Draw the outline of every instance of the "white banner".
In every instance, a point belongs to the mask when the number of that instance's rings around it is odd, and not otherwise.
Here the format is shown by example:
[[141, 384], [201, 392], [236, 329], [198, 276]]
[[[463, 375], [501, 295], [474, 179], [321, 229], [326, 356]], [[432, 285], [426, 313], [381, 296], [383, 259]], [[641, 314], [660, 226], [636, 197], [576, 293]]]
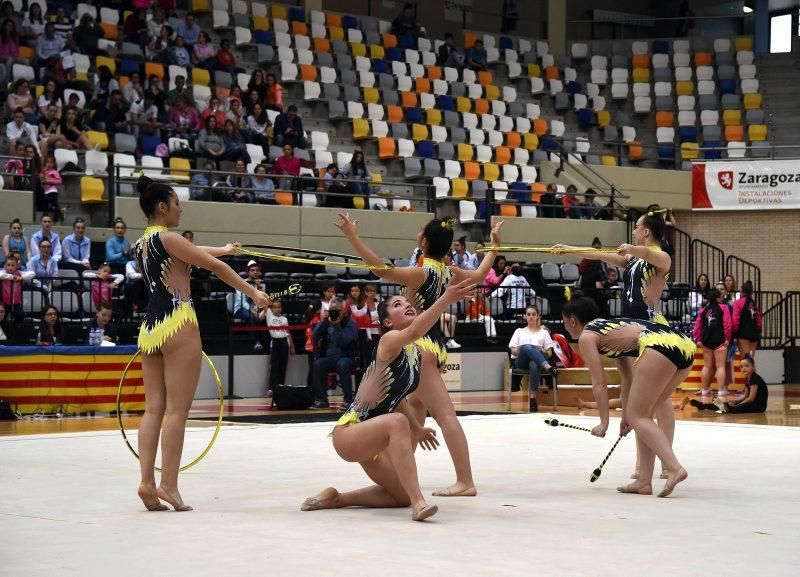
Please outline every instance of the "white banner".
[[697, 210], [754, 210], [777, 209], [800, 209], [800, 163], [793, 160], [749, 160], [737, 162], [694, 163], [692, 171], [692, 209]]
[[462, 361], [460, 353], [456, 353], [448, 352], [448, 357], [445, 365], [446, 371], [442, 376], [447, 390], [450, 391], [459, 391], [462, 387]]

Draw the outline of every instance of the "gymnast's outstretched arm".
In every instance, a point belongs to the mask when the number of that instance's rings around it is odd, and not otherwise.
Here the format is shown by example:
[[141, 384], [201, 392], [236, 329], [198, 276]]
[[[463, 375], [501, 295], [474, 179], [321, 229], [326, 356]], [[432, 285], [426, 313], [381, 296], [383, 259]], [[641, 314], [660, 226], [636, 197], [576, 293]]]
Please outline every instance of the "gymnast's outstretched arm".
[[578, 247], [562, 244], [555, 244], [550, 248], [551, 253], [557, 255], [564, 254], [565, 251], [569, 251], [569, 254], [602, 261], [624, 270], [628, 263], [628, 257], [617, 254], [597, 252], [590, 250], [584, 251], [578, 250]]
[[216, 258], [233, 254], [235, 254], [238, 249], [241, 248], [241, 244], [238, 241], [233, 243], [229, 243], [222, 247], [218, 247], [198, 246], [197, 248]]

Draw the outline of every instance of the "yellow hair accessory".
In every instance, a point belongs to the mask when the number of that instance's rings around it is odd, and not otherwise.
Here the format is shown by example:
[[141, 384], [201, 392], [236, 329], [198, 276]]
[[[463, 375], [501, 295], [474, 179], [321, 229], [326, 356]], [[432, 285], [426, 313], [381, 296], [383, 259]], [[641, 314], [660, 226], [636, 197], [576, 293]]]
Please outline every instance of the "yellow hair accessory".
[[443, 219], [441, 222], [441, 227], [447, 230], [453, 230], [455, 225], [455, 219], [451, 218], [447, 219]]
[[572, 298], [572, 292], [569, 286], [565, 286], [564, 289], [564, 296], [566, 301], [569, 302]]
[[648, 211], [647, 216], [651, 217], [657, 214], [664, 213], [668, 212], [669, 209], [658, 209], [654, 210]]

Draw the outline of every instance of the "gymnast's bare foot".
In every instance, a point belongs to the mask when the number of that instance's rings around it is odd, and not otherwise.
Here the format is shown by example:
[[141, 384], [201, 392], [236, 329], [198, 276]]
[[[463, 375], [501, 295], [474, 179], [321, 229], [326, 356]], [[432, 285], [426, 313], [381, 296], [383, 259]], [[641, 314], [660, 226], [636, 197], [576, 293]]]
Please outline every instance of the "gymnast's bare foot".
[[168, 509], [168, 507], [160, 502], [155, 485], [148, 485], [141, 483], [137, 492], [148, 511], [163, 511]]
[[453, 485], [443, 490], [432, 493], [433, 496], [450, 497], [473, 497], [477, 495], [477, 490], [474, 485], [470, 486], [458, 482]]
[[588, 403], [584, 401], [579, 397], [577, 397], [578, 405], [581, 410], [586, 408], [588, 407]]
[[636, 481], [627, 485], [617, 487], [617, 491], [622, 493], [629, 494], [652, 495], [652, 486], [650, 482], [636, 480]]
[[677, 408], [680, 410], [683, 410], [690, 400], [688, 396], [684, 396], [686, 397], [683, 397], [679, 404]]
[[658, 497], [666, 497], [670, 495], [678, 484], [683, 481], [688, 477], [687, 470], [680, 468], [674, 473], [668, 471], [668, 478], [662, 491], [658, 495]]
[[412, 507], [412, 517], [411, 517], [413, 521], [423, 521], [428, 518], [432, 516], [438, 512], [438, 506], [434, 505], [429, 505], [424, 500]]
[[194, 510], [193, 508], [185, 504], [184, 503], [177, 489], [168, 489], [162, 486], [157, 489], [158, 497], [171, 505], [175, 511], [181, 512]]
[[301, 506], [301, 511], [309, 511], [336, 508], [338, 507], [339, 492], [334, 487], [328, 487], [316, 495], [305, 500]]

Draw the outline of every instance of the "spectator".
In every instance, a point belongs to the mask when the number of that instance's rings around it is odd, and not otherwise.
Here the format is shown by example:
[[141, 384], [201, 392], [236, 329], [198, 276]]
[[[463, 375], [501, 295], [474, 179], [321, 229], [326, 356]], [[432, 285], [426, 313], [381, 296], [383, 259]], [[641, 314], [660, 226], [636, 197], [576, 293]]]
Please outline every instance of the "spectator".
[[169, 120], [174, 127], [173, 135], [177, 137], [187, 139], [192, 143], [196, 138], [198, 133], [203, 127], [198, 114], [196, 110], [189, 105], [189, 102], [185, 95], [178, 95], [175, 106], [170, 109]]
[[417, 37], [422, 33], [414, 15], [414, 6], [410, 3], [404, 4], [402, 12], [392, 21], [391, 29], [391, 33], [398, 37], [407, 35]]
[[15, 60], [19, 58], [19, 39], [14, 24], [13, 20], [6, 18], [0, 27], [0, 70], [2, 79], [7, 78]]
[[305, 340], [304, 348], [307, 353], [308, 368], [307, 373], [307, 386], [314, 387], [314, 359], [315, 361], [313, 330], [321, 321], [321, 317], [322, 311], [328, 309], [332, 300], [335, 295], [335, 283], [323, 284], [321, 291], [320, 298], [310, 302], [304, 314], [304, 321], [307, 326], [304, 332]]
[[39, 254], [39, 245], [42, 240], [46, 239], [50, 241], [52, 250], [51, 255], [57, 261], [61, 260], [62, 250], [59, 235], [52, 231], [53, 219], [49, 213], [44, 213], [41, 218], [41, 229], [33, 234], [30, 241], [31, 255], [35, 256]]
[[[500, 285], [503, 281], [511, 272], [511, 267], [507, 265], [505, 257], [502, 255], [498, 255], [495, 260], [493, 267], [494, 274], [497, 279], [496, 283], [492, 283], [495, 287]], [[487, 280], [491, 277], [487, 276]]]
[[148, 299], [149, 293], [147, 288], [144, 283], [143, 275], [138, 262], [136, 259], [131, 259], [126, 265], [125, 273], [126, 283], [126, 297], [134, 313], [144, 309]]
[[724, 298], [724, 302], [731, 303], [740, 297], [740, 294], [736, 292], [736, 282], [735, 278], [731, 275], [726, 275], [723, 280], [725, 288]]
[[106, 241], [106, 253], [105, 260], [111, 267], [114, 272], [123, 272], [125, 266], [131, 257], [132, 244], [125, 238], [127, 228], [123, 219], [118, 217], [115, 221], [114, 226], [114, 236], [110, 238]]
[[247, 119], [247, 127], [249, 135], [249, 142], [266, 148], [269, 144], [267, 131], [270, 125], [270, 121], [266, 112], [262, 105], [257, 101], [253, 107], [251, 115]]
[[245, 139], [241, 134], [238, 127], [230, 120], [226, 120], [224, 127], [224, 131], [222, 135], [225, 151], [223, 155], [224, 160], [236, 161], [240, 159], [246, 164], [251, 161], [250, 155], [247, 151]]
[[[733, 372], [733, 361], [735, 357], [736, 349], [736, 344], [732, 338], [728, 340], [728, 348], [726, 356], [725, 371], [725, 385], [734, 383]], [[728, 290], [728, 284], [724, 281], [716, 283], [715, 288], [720, 291], [720, 303], [728, 312], [731, 319], [731, 326], [733, 315], [733, 298], [731, 294]], [[732, 285], [735, 286], [735, 280]]]
[[90, 238], [86, 234], [86, 226], [83, 218], [77, 217], [73, 223], [73, 234], [66, 236], [62, 244], [62, 251], [61, 268], [76, 270], [80, 272], [92, 268], [89, 261], [91, 244]]
[[465, 59], [467, 67], [475, 71], [485, 71], [488, 57], [482, 40], [480, 39], [475, 40], [475, 44], [467, 49], [465, 55]]
[[211, 42], [211, 38], [207, 32], [201, 31], [197, 42], [192, 46], [192, 53], [195, 66], [211, 71], [215, 69], [216, 55], [216, 50]]
[[268, 88], [267, 84], [265, 80], [263, 71], [260, 69], [255, 69], [247, 86], [247, 91], [252, 94], [254, 91], [258, 96], [259, 101], [264, 102], [266, 99]]
[[306, 140], [304, 134], [302, 119], [297, 113], [297, 107], [293, 104], [288, 107], [287, 112], [279, 114], [275, 121], [274, 128], [274, 138], [276, 146], [282, 147], [287, 144], [295, 148], [306, 149]]
[[235, 55], [233, 53], [230, 48], [230, 40], [223, 37], [220, 47], [217, 52], [216, 57], [215, 69], [218, 70], [226, 71], [232, 74], [245, 71], [243, 69], [237, 68]]
[[720, 306], [720, 291], [716, 288], [709, 290], [708, 303], [697, 316], [693, 331], [693, 336], [696, 342], [701, 346], [704, 362], [701, 374], [701, 389], [698, 394], [709, 397], [712, 393], [710, 385], [713, 374], [718, 384], [718, 396], [727, 396], [727, 385], [725, 381], [727, 347], [731, 340], [732, 332], [730, 315], [727, 306]]
[[229, 101], [229, 109], [227, 113], [227, 120], [230, 120], [239, 131], [246, 130], [247, 128], [247, 124], [244, 110], [242, 108], [240, 98], [231, 98]]
[[0, 271], [0, 296], [3, 303], [11, 314], [15, 323], [20, 323], [24, 320], [23, 301], [23, 283], [32, 280], [35, 275], [35, 271], [20, 271], [20, 258], [15, 254], [7, 254], [4, 271]]
[[267, 109], [275, 110], [279, 112], [283, 112], [284, 106], [284, 88], [279, 84], [275, 75], [270, 73], [265, 76], [266, 92], [263, 100]]
[[328, 207], [349, 208], [353, 208], [352, 193], [343, 181], [340, 172], [335, 164], [330, 164], [327, 168], [323, 180], [323, 184], [326, 192], [331, 194], [325, 196], [324, 206]]
[[170, 60], [171, 64], [186, 67], [191, 65], [192, 61], [192, 53], [190, 48], [186, 46], [185, 39], [179, 35], [176, 38], [171, 50], [171, 58]]
[[169, 25], [162, 25], [158, 37], [150, 38], [146, 53], [149, 59], [164, 65], [169, 65], [171, 60], [171, 51], [173, 44], [172, 38], [173, 30]]
[[178, 35], [183, 37], [187, 45], [191, 47], [198, 42], [201, 31], [200, 26], [195, 21], [195, 14], [192, 12], [187, 12], [183, 22], [179, 23], [176, 31]]
[[143, 98], [135, 101], [131, 104], [128, 113], [128, 121], [133, 132], [137, 137], [141, 134], [154, 135], [159, 135], [162, 124], [159, 119], [159, 112], [155, 104], [152, 94], [148, 92]]
[[351, 182], [347, 183], [347, 187], [351, 190], [353, 194], [362, 195], [369, 195], [369, 183], [372, 179], [372, 175], [367, 166], [365, 161], [363, 152], [357, 148], [353, 153], [351, 162], [344, 165], [341, 170], [341, 173], [344, 178], [350, 180], [362, 180], [365, 182]]
[[617, 219], [618, 220], [625, 220], [625, 215], [622, 211], [618, 210], [617, 206], [612, 198], [609, 197], [608, 202], [603, 206], [598, 208], [597, 212], [593, 218], [597, 220], [604, 220], [609, 221]]
[[513, 33], [516, 29], [517, 24], [519, 17], [519, 10], [514, 1], [515, 0], [503, 0], [501, 27], [501, 33], [506, 34]]
[[20, 79], [12, 85], [7, 97], [6, 103], [9, 111], [15, 111], [19, 108], [21, 108], [25, 116], [24, 118], [26, 122], [34, 122], [34, 118], [36, 111], [36, 103], [29, 90], [29, 85], [28, 80]]
[[[146, 94], [148, 93], [152, 95], [155, 106], [160, 110], [164, 111], [166, 108], [166, 95], [163, 90], [161, 80], [155, 75], [151, 75], [148, 80], [148, 85], [146, 90]], [[166, 113], [163, 111], [159, 119], [163, 121], [166, 117]]]
[[505, 295], [508, 295], [506, 302], [505, 313], [506, 320], [514, 320], [517, 315], [521, 315], [528, 306], [528, 297], [535, 298], [535, 291], [529, 285], [527, 280], [522, 274], [522, 268], [521, 263], [516, 263], [511, 266], [510, 272], [503, 280], [495, 293], [496, 298], [501, 298]]
[[567, 185], [566, 194], [562, 200], [564, 217], [570, 219], [580, 219], [584, 217], [583, 210], [576, 196], [577, 188], [574, 184]]
[[[492, 343], [500, 342], [497, 338], [496, 324], [487, 305], [486, 299], [491, 291], [499, 284], [493, 266], [480, 284], [485, 286], [476, 288], [476, 296], [469, 299], [465, 315], [468, 320], [484, 323], [486, 340]], [[473, 255], [475, 259], [477, 269], [486, 254], [477, 252]], [[483, 248], [484, 243], [476, 243], [476, 248]]]
[[[105, 120], [102, 124], [101, 130], [111, 133], [127, 132], [128, 123], [128, 107], [124, 100], [121, 90], [114, 90], [111, 94], [108, 106], [105, 115]], [[98, 120], [98, 125], [101, 123]]]
[[587, 188], [584, 192], [584, 200], [582, 213], [582, 218], [587, 219], [596, 219], [601, 207], [596, 202], [596, 191], [591, 188]]
[[118, 80], [116, 79], [108, 66], [103, 65], [98, 68], [96, 76], [91, 104], [91, 108], [99, 111], [103, 111], [107, 108], [112, 92], [120, 89]]
[[[203, 171], [193, 173], [190, 182], [190, 200], [211, 200], [211, 186], [213, 176], [214, 162], [210, 160], [204, 160], [202, 166]], [[204, 136], [206, 129], [204, 129], [198, 138], [198, 146]]]
[[162, 11], [168, 16], [177, 16], [177, 4], [176, 0], [156, 0], [156, 9]]
[[42, 15], [42, 9], [40, 3], [30, 3], [29, 5], [28, 14], [22, 23], [23, 32], [27, 38], [35, 42], [38, 37], [45, 33], [45, 22]]
[[710, 288], [710, 283], [708, 275], [705, 273], [701, 273], [697, 278], [694, 288], [690, 294], [690, 310], [692, 319], [694, 319], [707, 300]]
[[[102, 302], [113, 302], [114, 291], [121, 285], [125, 278], [123, 274], [113, 274], [110, 263], [103, 263], [98, 267], [97, 271], [86, 271], [83, 275], [83, 279], [90, 279], [92, 301], [97, 309]], [[123, 272], [127, 263], [122, 267]]]
[[151, 41], [159, 37], [161, 29], [166, 23], [166, 18], [164, 12], [158, 8], [153, 11], [153, 17], [149, 19], [147, 24], [148, 28], [148, 46]]
[[216, 161], [221, 160], [225, 152], [225, 144], [221, 135], [217, 128], [217, 124], [216, 115], [209, 115], [206, 119], [204, 128], [200, 132], [197, 139], [196, 150], [199, 155], [208, 157]]
[[101, 301], [97, 307], [95, 317], [89, 322], [86, 332], [86, 342], [88, 343], [91, 335], [93, 331], [99, 330], [102, 341], [116, 344], [118, 341], [118, 328], [116, 324], [112, 322], [112, 304], [108, 301]]
[[744, 354], [754, 357], [762, 329], [762, 319], [758, 306], [753, 299], [753, 282], [749, 280], [744, 282], [741, 288], [741, 296], [733, 302], [732, 329], [740, 351]]
[[744, 395], [738, 399], [724, 404], [723, 412], [736, 414], [747, 413], [762, 413], [766, 411], [768, 400], [768, 388], [763, 378], [755, 372], [755, 364], [753, 356], [749, 353], [745, 353], [740, 363], [740, 368], [745, 378], [745, 386]]
[[327, 374], [332, 371], [336, 372], [339, 378], [339, 384], [343, 392], [343, 408], [349, 406], [353, 399], [352, 390], [352, 381], [354, 348], [357, 343], [357, 328], [355, 322], [346, 315], [343, 310], [344, 303], [340, 297], [333, 297], [328, 310], [321, 311], [321, 322], [313, 329], [314, 350], [315, 354], [314, 369], [314, 385], [316, 393], [316, 401], [313, 407], [319, 409], [329, 407], [326, 391]]
[[190, 107], [195, 108], [195, 103], [193, 99], [193, 92], [186, 84], [186, 78], [182, 75], [176, 75], [175, 79], [175, 87], [167, 92], [167, 102], [170, 107], [175, 107], [179, 98], [184, 97], [187, 101], [187, 103]]
[[[285, 382], [289, 359], [295, 354], [293, 340], [288, 330], [270, 330], [271, 343], [270, 348], [270, 364], [268, 388], [266, 396], [270, 399], [276, 386], [283, 386]], [[285, 327], [289, 325], [287, 317], [282, 315], [282, 301], [274, 301], [269, 308], [260, 311], [259, 320], [265, 320], [268, 327]]]
[[439, 48], [437, 58], [437, 65], [444, 67], [449, 67], [460, 68], [464, 63], [464, 55], [460, 53], [455, 43], [453, 34], [449, 32], [445, 34], [445, 41]]
[[474, 254], [470, 253], [466, 250], [466, 237], [463, 236], [455, 240], [453, 244], [454, 251], [452, 257], [454, 265], [464, 270], [475, 270], [477, 267], [477, 260]]
[[371, 333], [373, 324], [379, 320], [376, 307], [377, 303], [374, 292], [369, 300], [366, 293], [360, 285], [352, 285], [344, 305], [345, 314], [350, 316], [355, 323], [358, 329], [359, 371], [356, 375], [356, 390], [361, 382], [361, 378], [372, 360], [373, 342]]
[[48, 345], [52, 346], [64, 344], [65, 336], [65, 329], [61, 321], [60, 314], [57, 308], [53, 305], [45, 307], [42, 313], [42, 323], [36, 341], [36, 345]]
[[273, 205], [277, 204], [275, 197], [275, 187], [273, 181], [267, 176], [268, 172], [267, 165], [260, 164], [255, 167], [255, 175], [252, 179], [251, 185], [254, 190], [254, 197], [256, 203], [265, 204]]
[[558, 189], [556, 184], [551, 183], [547, 185], [546, 193], [542, 194], [540, 198], [538, 212], [543, 218], [563, 218], [563, 213], [561, 209], [561, 203], [557, 196]]
[[52, 245], [49, 240], [43, 238], [39, 244], [39, 248], [40, 252], [32, 257], [27, 264], [27, 271], [34, 272], [35, 278], [34, 284], [42, 287], [49, 293], [52, 289], [52, 278], [56, 276], [58, 272], [58, 264], [56, 259], [52, 255]]
[[[71, 43], [72, 32], [73, 28], [73, 23], [66, 14], [64, 6], [58, 6], [56, 9], [55, 18], [51, 19], [55, 29], [56, 35], [60, 37], [65, 43], [66, 46]], [[67, 4], [69, 7], [71, 13], [71, 4]]]
[[58, 129], [58, 134], [59, 138], [57, 146], [72, 150], [89, 150], [93, 148], [81, 122], [78, 118], [78, 112], [76, 108], [72, 106], [67, 106]]
[[63, 107], [63, 103], [57, 83], [53, 79], [46, 82], [43, 92], [37, 99], [37, 104], [40, 117], [45, 115], [48, 107], [52, 105], [56, 108], [56, 119], [60, 119]]
[[584, 295], [585, 296], [595, 301], [601, 313], [601, 317], [606, 318], [609, 312], [608, 307], [608, 299], [604, 290], [603, 283], [605, 279], [601, 260], [594, 260], [584, 259], [584, 266], [580, 273], [579, 281], [579, 285]]
[[609, 267], [606, 271], [606, 277], [603, 283], [603, 288], [607, 299], [616, 299], [620, 294], [619, 275], [619, 271], [614, 267]]
[[15, 334], [15, 326], [10, 311], [0, 299], [0, 346], [4, 346], [11, 345], [16, 343]]
[[[229, 301], [229, 309], [233, 318], [241, 320], [248, 324], [255, 324], [259, 317], [260, 312], [250, 298], [243, 293], [237, 290], [232, 294], [232, 301]], [[257, 261], [251, 259], [247, 265], [247, 275], [246, 282], [251, 285], [262, 291], [264, 290], [261, 268]]]
[[297, 178], [287, 178], [290, 177], [299, 177], [300, 169], [302, 165], [301, 160], [294, 156], [294, 149], [289, 143], [282, 146], [283, 154], [275, 160], [272, 169], [273, 174], [278, 175], [288, 175], [279, 180], [279, 189], [284, 190], [293, 190], [297, 187]]
[[141, 74], [135, 71], [130, 74], [129, 80], [122, 88], [123, 97], [127, 104], [131, 105], [135, 102], [144, 99], [145, 91], [141, 81]]
[[54, 155], [47, 155], [41, 175], [41, 183], [44, 199], [43, 205], [45, 210], [54, 214], [57, 220], [63, 221], [63, 214], [59, 205], [59, 196], [62, 190], [63, 181], [61, 175], [58, 171]]
[[40, 154], [47, 154], [47, 139], [37, 140], [37, 130], [32, 125], [25, 121], [25, 115], [20, 107], [14, 111], [13, 121], [8, 123], [6, 127], [6, 134], [11, 154], [16, 150], [17, 145], [31, 145]]
[[2, 240], [2, 244], [3, 254], [7, 256], [14, 252], [16, 253], [22, 263], [27, 263], [28, 257], [31, 254], [29, 242], [23, 231], [19, 218], [14, 218], [10, 224], [10, 233], [5, 235]]
[[[77, 52], [91, 56], [96, 56], [100, 54], [99, 45], [99, 39], [104, 38], [104, 32], [100, 26], [89, 13], [85, 13], [81, 18], [80, 23], [74, 30], [72, 34], [73, 45], [77, 48]], [[47, 30], [45, 30], [45, 35], [47, 34]]]
[[251, 178], [246, 172], [246, 162], [241, 158], [235, 161], [234, 168], [234, 174], [230, 174], [226, 180], [226, 185], [229, 190], [229, 194], [234, 203], [254, 203], [254, 197], [253, 193], [250, 189], [252, 188]]
[[227, 119], [227, 113], [222, 108], [220, 104], [220, 99], [216, 96], [212, 96], [209, 101], [208, 107], [201, 112], [201, 119], [205, 126], [206, 121], [209, 116], [214, 116], [215, 118], [217, 127], [222, 127]]
[[128, 15], [123, 24], [123, 40], [129, 42], [139, 45], [144, 53], [148, 43], [149, 37], [147, 19], [146, 20], [147, 12], [144, 10], [135, 10]]
[[[539, 386], [540, 378], [540, 370], [547, 372], [553, 371], [555, 367], [549, 359], [554, 358], [554, 345], [549, 332], [541, 326], [541, 316], [537, 306], [528, 306], [525, 311], [526, 327], [516, 329], [509, 343], [509, 348], [514, 369], [529, 370], [530, 388], [530, 412], [538, 412], [538, 406], [536, 400], [536, 392]], [[519, 384], [512, 381], [512, 391], [519, 391]]]

